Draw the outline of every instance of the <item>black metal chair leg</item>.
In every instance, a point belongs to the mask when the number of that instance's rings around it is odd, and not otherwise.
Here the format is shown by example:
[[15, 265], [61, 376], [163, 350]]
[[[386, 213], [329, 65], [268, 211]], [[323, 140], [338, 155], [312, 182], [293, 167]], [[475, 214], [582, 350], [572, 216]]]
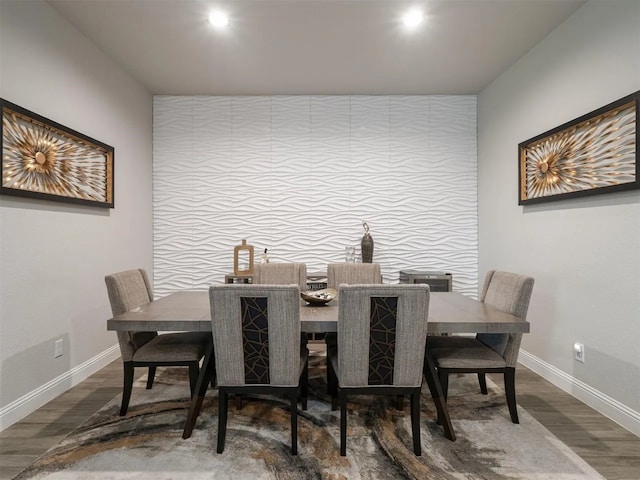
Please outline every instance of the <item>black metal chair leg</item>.
[[217, 451], [218, 454], [223, 453], [225, 443], [226, 429], [227, 417], [228, 397], [228, 393], [222, 389], [220, 389], [219, 394], [219, 401], [218, 424]]
[[337, 377], [330, 360], [327, 358], [327, 370], [328, 394], [332, 397], [336, 396], [337, 392]]
[[340, 406], [340, 456], [346, 456], [346, 444], [347, 422], [347, 397], [345, 393], [339, 387], [337, 394]]
[[194, 362], [194, 363], [189, 365], [189, 374], [190, 392], [192, 398], [195, 393], [200, 371], [198, 362]]
[[515, 384], [515, 368], [511, 367], [506, 367], [504, 374], [504, 380], [506, 395], [507, 402], [512, 422], [518, 425], [519, 421], [517, 411], [516, 401]]
[[120, 416], [124, 416], [127, 412], [130, 399], [132, 391], [133, 380], [134, 374], [134, 367], [132, 362], [124, 362], [123, 365], [124, 374], [123, 383], [123, 391], [121, 407], [120, 412]]
[[[335, 371], [333, 373], [329, 352], [337, 349], [337, 335], [334, 333], [327, 333], [324, 338], [326, 346], [327, 356], [326, 355], [327, 367], [326, 371], [327, 379], [327, 393], [332, 397], [336, 395], [336, 389], [332, 387], [338, 383], [334, 383], [335, 375]], [[332, 378], [332, 374], [334, 378]]]
[[448, 372], [442, 369], [438, 369], [438, 376], [444, 399], [446, 401], [448, 397]]
[[[437, 373], [438, 375], [438, 380], [442, 393], [444, 401], [446, 404], [448, 393], [448, 373], [442, 369], [438, 369]], [[443, 421], [442, 417], [441, 412], [438, 412], [437, 423], [441, 426]]]
[[148, 369], [148, 376], [147, 380], [146, 389], [152, 389], [152, 388], [154, 381], [156, 370], [156, 366], [149, 366]]
[[488, 393], [486, 382], [486, 377], [485, 373], [479, 373], [477, 374], [481, 392], [482, 394], [487, 395]]
[[291, 455], [297, 455], [297, 391], [295, 391], [289, 395], [290, 403], [291, 430]]
[[420, 392], [410, 395], [411, 418], [414, 453], [417, 456], [421, 456], [421, 449], [420, 426]]
[[435, 406], [437, 411], [438, 424], [442, 425], [445, 433], [445, 437], [453, 441], [457, 440], [455, 434], [449, 415], [446, 403], [442, 393], [433, 361], [427, 349], [425, 356], [423, 371]]
[[215, 386], [216, 373], [215, 372], [215, 363], [213, 355], [213, 346], [211, 343], [207, 348], [202, 366], [199, 373], [195, 388], [194, 394], [192, 394], [189, 411], [183, 432], [182, 438], [185, 439], [191, 436], [197, 418], [200, 412], [209, 381]]
[[338, 394], [338, 381], [336, 373], [331, 362], [329, 358], [327, 358], [327, 368], [328, 388], [328, 392], [331, 398], [331, 410], [334, 411], [338, 409], [337, 392]]
[[305, 365], [302, 375], [301, 382], [301, 400], [302, 408], [305, 412], [307, 410], [308, 396], [308, 361]]

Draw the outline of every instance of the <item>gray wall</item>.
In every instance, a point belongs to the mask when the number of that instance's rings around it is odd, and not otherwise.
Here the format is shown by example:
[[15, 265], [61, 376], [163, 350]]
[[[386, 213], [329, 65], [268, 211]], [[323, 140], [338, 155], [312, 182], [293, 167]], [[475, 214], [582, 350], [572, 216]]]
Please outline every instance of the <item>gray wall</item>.
[[345, 261], [345, 245], [354, 245], [359, 258], [363, 220], [369, 224], [375, 244], [373, 260], [380, 264], [386, 282], [398, 282], [398, 270], [412, 268], [452, 272], [455, 290], [474, 295], [477, 291], [477, 191], [476, 96], [293, 96], [241, 96], [237, 97], [157, 96], [154, 100], [154, 264], [156, 293], [162, 295], [179, 288], [202, 288], [224, 281], [224, 275], [233, 272], [233, 248], [244, 238], [256, 248], [256, 255], [268, 247], [271, 261], [305, 261], [308, 271], [326, 271], [326, 263]]
[[[481, 276], [490, 268], [506, 269], [533, 275], [536, 279], [529, 315], [533, 331], [523, 339], [524, 361], [534, 369], [627, 426], [634, 423], [637, 433], [640, 416], [640, 308], [640, 191], [604, 195], [523, 207], [517, 205], [518, 183], [517, 144], [640, 89], [640, 3], [635, 0], [589, 2], [479, 94], [479, 271]], [[585, 364], [573, 360], [573, 345], [575, 341], [585, 344]]]
[[[152, 162], [152, 97], [43, 1], [20, 2], [2, 1], [0, 5], [0, 97], [115, 147], [115, 209], [111, 210], [5, 196], [0, 197], [0, 412], [3, 427], [75, 383], [110, 359], [100, 357], [117, 343], [115, 333], [105, 331], [110, 312], [103, 276], [110, 272], [133, 267], [152, 269], [152, 204], [151, 178]], [[53, 359], [54, 341], [60, 338], [64, 341], [64, 356]], [[110, 358], [120, 355], [117, 348]]]

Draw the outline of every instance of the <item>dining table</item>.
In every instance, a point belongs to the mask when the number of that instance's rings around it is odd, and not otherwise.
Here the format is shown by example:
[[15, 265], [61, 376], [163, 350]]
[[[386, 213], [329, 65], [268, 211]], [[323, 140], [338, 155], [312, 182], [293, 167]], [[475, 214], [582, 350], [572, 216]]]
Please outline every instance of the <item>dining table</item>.
[[[456, 292], [431, 292], [427, 325], [428, 335], [495, 333], [529, 333], [529, 322], [469, 296]], [[211, 316], [208, 290], [185, 290], [172, 293], [142, 306], [113, 317], [107, 321], [107, 331], [211, 331]], [[300, 313], [301, 331], [305, 333], [328, 333], [337, 331], [339, 305], [336, 300], [323, 305], [309, 304], [301, 300]], [[437, 411], [439, 421], [443, 427], [446, 438], [455, 441], [456, 437], [432, 359], [427, 348], [424, 363], [425, 378]], [[207, 387], [208, 381], [214, 373], [213, 349], [212, 344], [205, 354], [202, 369], [191, 404], [182, 437], [187, 439], [191, 434], [200, 410]]]

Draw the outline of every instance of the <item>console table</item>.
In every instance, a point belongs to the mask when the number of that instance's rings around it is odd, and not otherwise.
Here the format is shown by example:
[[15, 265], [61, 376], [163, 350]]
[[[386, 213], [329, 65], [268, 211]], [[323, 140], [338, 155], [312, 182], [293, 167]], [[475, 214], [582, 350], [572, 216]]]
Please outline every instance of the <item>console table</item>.
[[227, 284], [240, 283], [252, 283], [252, 275], [244, 275], [229, 274], [225, 275], [225, 283]]
[[[326, 272], [307, 272], [307, 290], [317, 290], [327, 288], [327, 276]], [[253, 275], [245, 275], [227, 274], [225, 277], [225, 284], [244, 283], [248, 284], [252, 283]]]
[[452, 292], [452, 275], [451, 273], [420, 270], [401, 270], [399, 273], [399, 283], [420, 284], [429, 284], [432, 292]]

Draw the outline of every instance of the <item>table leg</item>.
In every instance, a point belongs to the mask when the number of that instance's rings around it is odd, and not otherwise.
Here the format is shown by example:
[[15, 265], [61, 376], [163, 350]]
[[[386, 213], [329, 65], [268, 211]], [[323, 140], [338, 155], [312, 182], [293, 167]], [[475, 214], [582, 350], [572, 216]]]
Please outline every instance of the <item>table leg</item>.
[[211, 342], [206, 351], [203, 364], [197, 381], [195, 391], [191, 401], [188, 416], [184, 428], [182, 438], [187, 440], [191, 435], [197, 418], [200, 412], [202, 403], [210, 380], [215, 373], [215, 361], [213, 349], [213, 342]]
[[448, 410], [436, 372], [434, 363], [427, 349], [425, 354], [424, 365], [424, 374], [432, 397], [437, 410], [437, 413], [439, 421], [438, 423], [443, 425], [445, 437], [452, 441], [456, 440], [455, 434], [449, 415]]

